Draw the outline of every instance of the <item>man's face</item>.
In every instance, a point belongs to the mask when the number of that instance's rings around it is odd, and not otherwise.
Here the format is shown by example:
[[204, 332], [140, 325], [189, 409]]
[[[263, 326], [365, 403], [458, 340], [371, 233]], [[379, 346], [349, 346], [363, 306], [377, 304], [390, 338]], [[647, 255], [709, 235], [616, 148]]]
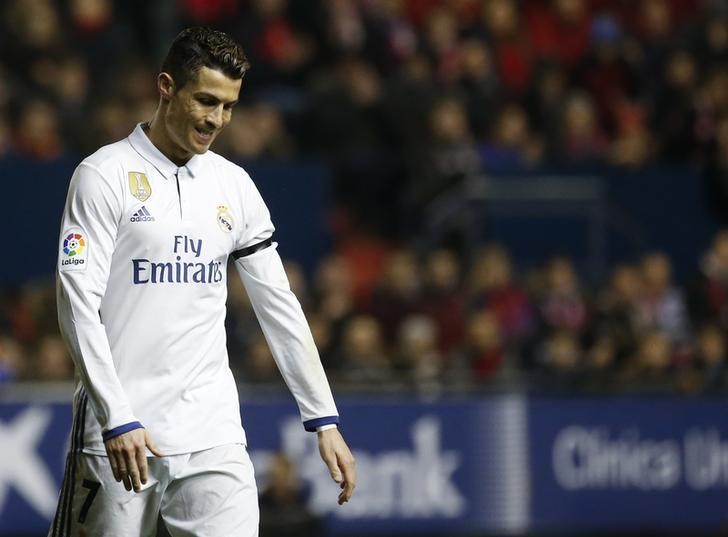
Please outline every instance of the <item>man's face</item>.
[[237, 102], [242, 80], [230, 78], [220, 71], [202, 66], [198, 72], [196, 77], [190, 80], [181, 89], [177, 89], [171, 96], [165, 119], [166, 132], [172, 145], [171, 149], [175, 158], [181, 160], [189, 159], [192, 155], [205, 153], [221, 130], [229, 123], [233, 107]]

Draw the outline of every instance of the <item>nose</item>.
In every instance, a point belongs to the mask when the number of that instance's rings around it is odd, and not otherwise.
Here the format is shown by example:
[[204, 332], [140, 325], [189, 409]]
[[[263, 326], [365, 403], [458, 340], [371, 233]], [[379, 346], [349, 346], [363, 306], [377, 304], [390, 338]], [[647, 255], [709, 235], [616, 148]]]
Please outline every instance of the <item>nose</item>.
[[223, 109], [222, 105], [215, 107], [215, 109], [207, 115], [206, 120], [208, 124], [216, 129], [221, 128], [223, 123]]

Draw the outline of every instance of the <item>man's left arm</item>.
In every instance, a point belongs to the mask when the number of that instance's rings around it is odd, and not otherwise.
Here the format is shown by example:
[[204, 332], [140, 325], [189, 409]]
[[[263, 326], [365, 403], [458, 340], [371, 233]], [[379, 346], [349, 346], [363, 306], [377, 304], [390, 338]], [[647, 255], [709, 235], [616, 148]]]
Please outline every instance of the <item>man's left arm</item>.
[[304, 426], [309, 432], [317, 431], [320, 453], [334, 480], [341, 485], [342, 490], [339, 496], [339, 505], [349, 500], [356, 483], [354, 458], [338, 429], [339, 417], [323, 367], [309, 327], [300, 304], [291, 289], [275, 243], [269, 238], [234, 252], [235, 264], [277, 365], [286, 383], [297, 402]]

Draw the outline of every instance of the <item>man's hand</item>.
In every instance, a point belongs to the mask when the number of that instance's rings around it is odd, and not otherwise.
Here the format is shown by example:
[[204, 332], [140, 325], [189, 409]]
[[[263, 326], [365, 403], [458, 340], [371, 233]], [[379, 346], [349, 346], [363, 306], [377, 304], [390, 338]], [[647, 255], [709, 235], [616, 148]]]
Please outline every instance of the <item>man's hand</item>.
[[322, 458], [327, 466], [334, 481], [340, 484], [342, 490], [338, 498], [338, 504], [341, 505], [349, 500], [353, 493], [356, 483], [355, 460], [342, 436], [337, 428], [333, 428], [318, 432], [319, 450]]
[[146, 455], [146, 447], [156, 456], [163, 456], [145, 428], [138, 428], [105, 441], [105, 446], [114, 477], [119, 482], [123, 482], [126, 490], [140, 492], [142, 484], [146, 484], [148, 473]]

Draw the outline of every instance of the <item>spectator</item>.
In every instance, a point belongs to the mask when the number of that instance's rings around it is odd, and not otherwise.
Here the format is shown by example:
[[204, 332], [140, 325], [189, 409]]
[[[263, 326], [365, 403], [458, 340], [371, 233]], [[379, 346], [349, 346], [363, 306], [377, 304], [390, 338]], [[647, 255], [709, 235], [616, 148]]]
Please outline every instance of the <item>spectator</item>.
[[428, 393], [439, 391], [443, 383], [444, 360], [438, 349], [438, 337], [436, 324], [428, 317], [420, 314], [407, 317], [401, 323], [398, 336], [397, 366], [405, 378], [416, 390]]
[[697, 385], [699, 390], [703, 392], [724, 392], [728, 387], [728, 368], [726, 360], [726, 340], [724, 332], [715, 325], [706, 325], [697, 334], [696, 346], [697, 350], [694, 361], [694, 367], [698, 370], [699, 378]]
[[11, 336], [26, 347], [32, 347], [45, 335], [58, 335], [57, 322], [54, 318], [55, 308], [55, 291], [52, 283], [44, 281], [26, 285], [8, 298], [8, 309], [7, 316], [8, 330]]
[[573, 391], [583, 387], [584, 369], [583, 361], [584, 361], [583, 351], [577, 337], [572, 332], [565, 330], [555, 330], [544, 339], [538, 352], [538, 382], [537, 386], [541, 389], [562, 391], [567, 390]]
[[694, 155], [697, 143], [695, 135], [695, 97], [698, 80], [698, 69], [695, 58], [688, 50], [680, 49], [675, 51], [668, 57], [665, 67], [665, 72], [662, 78], [664, 85], [657, 89], [652, 123], [654, 132], [658, 135], [660, 156], [663, 161], [682, 161]]
[[700, 264], [700, 271], [689, 292], [689, 303], [690, 313], [693, 324], [697, 326], [706, 324], [717, 323], [723, 330], [728, 330], [728, 230], [722, 230], [716, 234], [710, 248], [703, 257]]
[[428, 57], [423, 52], [415, 52], [404, 61], [400, 70], [391, 77], [388, 84], [385, 100], [386, 111], [394, 142], [399, 146], [406, 166], [408, 175], [416, 179], [423, 170], [419, 159], [426, 151], [429, 144], [433, 143], [434, 136], [423, 136], [423, 133], [431, 134], [431, 110], [439, 95], [439, 91], [433, 79], [432, 66]]
[[696, 32], [697, 44], [697, 57], [700, 58], [704, 65], [724, 65], [728, 59], [728, 22], [725, 12], [719, 13], [717, 9], [706, 9], [703, 15], [703, 19]]
[[480, 146], [480, 153], [484, 169], [491, 172], [522, 170], [539, 161], [541, 157], [541, 148], [532, 137], [529, 129], [528, 120], [525, 110], [520, 105], [509, 105], [502, 109], [496, 120], [489, 140]]
[[97, 143], [110, 143], [115, 140], [121, 139], [125, 135], [133, 128], [133, 119], [128, 117], [128, 105], [123, 98], [113, 96], [102, 99], [93, 112], [91, 120], [91, 124], [87, 139], [80, 140], [82, 143], [89, 146]]
[[[82, 53], [93, 75], [98, 77], [103, 76], [111, 69], [109, 58], [118, 57], [121, 51], [137, 40], [128, 38], [129, 27], [124, 12], [126, 6], [115, 4], [110, 0], [72, 0], [67, 3], [67, 11], [65, 15], [74, 48]], [[140, 13], [137, 4], [131, 23], [135, 29], [144, 26], [145, 12]], [[139, 46], [135, 53], [150, 49], [146, 45], [155, 45], [142, 29], [138, 34], [143, 39], [150, 39]], [[156, 34], [162, 33], [161, 28], [157, 28]], [[161, 48], [154, 51], [161, 53]]]
[[340, 256], [332, 255], [322, 260], [317, 269], [315, 276], [315, 298], [316, 310], [330, 325], [332, 334], [331, 339], [331, 348], [336, 348], [340, 345], [342, 331], [347, 321], [355, 315], [355, 300], [352, 286], [351, 271], [345, 259]]
[[634, 102], [630, 102], [625, 100], [615, 105], [616, 134], [610, 149], [610, 160], [613, 164], [630, 168], [641, 168], [651, 156], [654, 150], [652, 138], [647, 128], [646, 112], [642, 106]]
[[636, 30], [641, 40], [645, 58], [645, 82], [650, 86], [651, 92], [656, 90], [664, 74], [660, 72], [671, 49], [674, 38], [674, 24], [671, 3], [667, 0], [644, 0], [640, 6], [639, 19]]
[[284, 267], [291, 289], [298, 299], [304, 309], [307, 309], [311, 304], [306, 277], [304, 273], [303, 268], [299, 263], [290, 259], [286, 259], [284, 262]]
[[630, 359], [624, 368], [622, 378], [623, 386], [630, 390], [667, 392], [674, 388], [676, 384], [676, 377], [673, 365], [670, 341], [663, 332], [653, 330], [646, 332], [639, 337], [636, 348], [636, 352]]
[[13, 0], [4, 4], [1, 49], [9, 70], [18, 74], [26, 83], [31, 81], [33, 76], [32, 69], [38, 60], [52, 51], [62, 49], [61, 43], [62, 37], [59, 12], [54, 2], [47, 0]]
[[483, 20], [485, 28], [491, 40], [498, 67], [499, 77], [507, 91], [517, 94], [525, 93], [532, 76], [532, 46], [529, 40], [528, 32], [522, 26], [516, 0], [491, 0], [483, 3]]
[[452, 12], [443, 6], [435, 8], [431, 11], [427, 20], [424, 32], [424, 40], [426, 48], [433, 62], [435, 79], [446, 84], [454, 82], [458, 74], [459, 63], [458, 30], [457, 20]]
[[453, 361], [457, 365], [466, 368], [474, 382], [479, 383], [490, 381], [498, 378], [504, 367], [506, 360], [506, 351], [503, 343], [497, 318], [487, 310], [482, 310], [471, 315], [467, 322], [467, 338], [462, 349]]
[[333, 347], [333, 332], [331, 324], [324, 316], [316, 312], [311, 312], [306, 315], [308, 320], [310, 329], [320, 357], [325, 369], [335, 373], [336, 369], [341, 365], [335, 356], [335, 350]]
[[537, 59], [549, 59], [554, 60], [563, 65], [572, 66], [576, 64], [587, 47], [589, 42], [590, 18], [585, 0], [555, 0], [551, 2], [529, 2], [524, 5], [529, 33], [532, 41], [534, 54]]
[[20, 344], [9, 336], [0, 336], [0, 385], [19, 380], [22, 374], [21, 370], [26, 359], [23, 353], [23, 350]]
[[474, 37], [461, 40], [459, 47], [459, 76], [458, 83], [464, 97], [464, 101], [473, 134], [476, 139], [483, 140], [489, 135], [490, 127], [495, 119], [500, 97], [500, 83], [494, 70], [491, 52], [485, 41]]
[[539, 133], [544, 142], [544, 149], [546, 157], [551, 160], [557, 160], [563, 156], [570, 158], [568, 154], [564, 155], [560, 140], [562, 136], [564, 107], [567, 101], [568, 81], [568, 72], [556, 62], [542, 62], [536, 74], [536, 79], [525, 100], [531, 126]]
[[440, 351], [446, 355], [454, 348], [460, 345], [464, 337], [465, 314], [465, 298], [460, 288], [461, 270], [458, 257], [450, 250], [438, 249], [428, 255], [425, 262], [424, 283], [422, 301], [422, 312], [427, 314], [437, 325], [439, 337]]
[[[469, 127], [465, 107], [456, 97], [446, 97], [436, 101], [429, 114], [430, 123], [429, 128], [430, 135], [428, 147], [421, 148], [422, 153], [412, 155], [416, 160], [407, 187], [407, 199], [414, 218], [422, 218], [428, 206], [437, 196], [462, 185], [464, 180], [480, 172], [480, 162], [475, 142]], [[426, 157], [422, 158], [423, 153]]]
[[74, 378], [73, 364], [62, 339], [58, 336], [44, 336], [39, 342], [33, 361], [33, 367], [28, 369], [28, 373], [29, 379], [43, 381], [70, 381]]
[[333, 56], [359, 55], [364, 53], [368, 43], [368, 29], [364, 19], [361, 6], [352, 0], [336, 0], [323, 3], [325, 25], [322, 31], [325, 46], [332, 51]]
[[395, 73], [410, 58], [417, 53], [419, 39], [411, 20], [406, 15], [407, 2], [396, 0], [391, 1], [373, 2], [368, 5], [369, 10], [367, 19], [370, 36], [368, 46], [381, 71], [390, 75]]
[[308, 537], [319, 533], [321, 524], [319, 519], [309, 511], [306, 505], [306, 495], [298, 480], [294, 463], [282, 453], [276, 453], [270, 459], [266, 473], [266, 485], [262, 488], [259, 499], [260, 511], [260, 537]]
[[598, 299], [594, 330], [600, 335], [609, 337], [613, 342], [616, 348], [616, 359], [620, 362], [633, 354], [635, 350], [640, 328], [638, 322], [638, 303], [641, 286], [640, 273], [635, 266], [623, 264], [614, 268], [611, 277], [609, 287], [603, 291]]
[[544, 288], [538, 298], [538, 309], [540, 320], [548, 332], [557, 329], [567, 330], [579, 335], [585, 331], [590, 321], [589, 305], [578, 280], [574, 267], [570, 260], [564, 257], [555, 257], [548, 262], [545, 269]]
[[273, 385], [283, 387], [283, 379], [277, 368], [275, 361], [266, 340], [262, 334], [258, 334], [248, 339], [247, 350], [244, 360], [243, 370], [239, 372], [239, 377], [242, 382], [261, 385]]
[[248, 107], [242, 107], [233, 115], [232, 119], [220, 141], [221, 150], [232, 157], [245, 160], [266, 159], [287, 159], [294, 155], [294, 145], [287, 131], [284, 118], [278, 109], [266, 104], [260, 104]]
[[590, 49], [581, 60], [576, 75], [579, 84], [590, 93], [595, 104], [600, 124], [604, 126], [609, 134], [613, 134], [616, 129], [616, 119], [613, 113], [617, 105], [625, 99], [636, 94], [638, 90], [637, 68], [625, 54], [623, 33], [619, 21], [609, 14], [601, 14], [592, 20]]
[[598, 335], [587, 350], [584, 373], [585, 373], [584, 386], [587, 390], [591, 390], [601, 392], [608, 392], [615, 388], [619, 371], [617, 363], [617, 347], [613, 338], [608, 335]]
[[309, 35], [297, 27], [292, 17], [288, 0], [256, 0], [250, 3], [250, 8], [234, 29], [235, 34], [251, 53], [252, 60], [257, 66], [250, 72], [254, 79], [252, 85], [256, 87], [285, 84], [298, 85], [305, 79], [313, 61], [313, 42]]
[[599, 162], [605, 157], [608, 151], [608, 140], [601, 127], [590, 97], [583, 93], [573, 93], [567, 99], [565, 104], [560, 135], [558, 151], [568, 159], [576, 161]]
[[397, 339], [402, 321], [408, 316], [422, 311], [422, 286], [420, 269], [415, 256], [412, 252], [405, 250], [400, 250], [393, 253], [390, 257], [379, 285], [374, 291], [371, 309], [373, 315], [379, 322], [383, 330], [385, 341], [389, 344], [393, 344]]
[[643, 257], [640, 267], [642, 284], [642, 289], [637, 305], [639, 325], [646, 329], [655, 329], [665, 333], [672, 344], [685, 344], [689, 336], [688, 316], [684, 299], [681, 292], [672, 283], [672, 269], [670, 261], [665, 254], [657, 252], [648, 254]]
[[393, 380], [393, 374], [390, 361], [386, 353], [381, 330], [379, 325], [374, 317], [363, 315], [352, 318], [347, 324], [344, 329], [340, 351], [341, 356], [338, 360], [341, 364], [337, 378], [345, 382], [360, 385], [376, 385], [381, 386]]
[[59, 131], [59, 119], [57, 110], [49, 102], [38, 99], [32, 99], [25, 103], [21, 108], [15, 131], [16, 150], [21, 154], [37, 160], [52, 160], [58, 158], [63, 153], [63, 144]]
[[[335, 168], [334, 194], [337, 200], [353, 211], [356, 218], [372, 226], [386, 221], [392, 210], [387, 201], [392, 200], [391, 193], [397, 172], [392, 147], [382, 79], [371, 62], [363, 58], [344, 58], [337, 63], [332, 77], [315, 92], [305, 116], [305, 147], [316, 154], [331, 157]], [[378, 212], [368, 218], [360, 216], [373, 211]]]
[[500, 331], [507, 346], [513, 345], [523, 341], [530, 334], [533, 327], [533, 316], [530, 303], [525, 293], [513, 279], [512, 268], [510, 257], [506, 250], [498, 245], [488, 245], [480, 251], [470, 275], [470, 287], [469, 292], [472, 310], [486, 309], [492, 312], [498, 320]]
[[251, 338], [260, 334], [259, 325], [246, 291], [238, 279], [234, 278], [228, 278], [228, 290], [227, 309], [225, 323], [229, 357], [232, 369], [238, 373], [246, 368], [245, 362], [248, 351], [247, 347], [250, 342]]

